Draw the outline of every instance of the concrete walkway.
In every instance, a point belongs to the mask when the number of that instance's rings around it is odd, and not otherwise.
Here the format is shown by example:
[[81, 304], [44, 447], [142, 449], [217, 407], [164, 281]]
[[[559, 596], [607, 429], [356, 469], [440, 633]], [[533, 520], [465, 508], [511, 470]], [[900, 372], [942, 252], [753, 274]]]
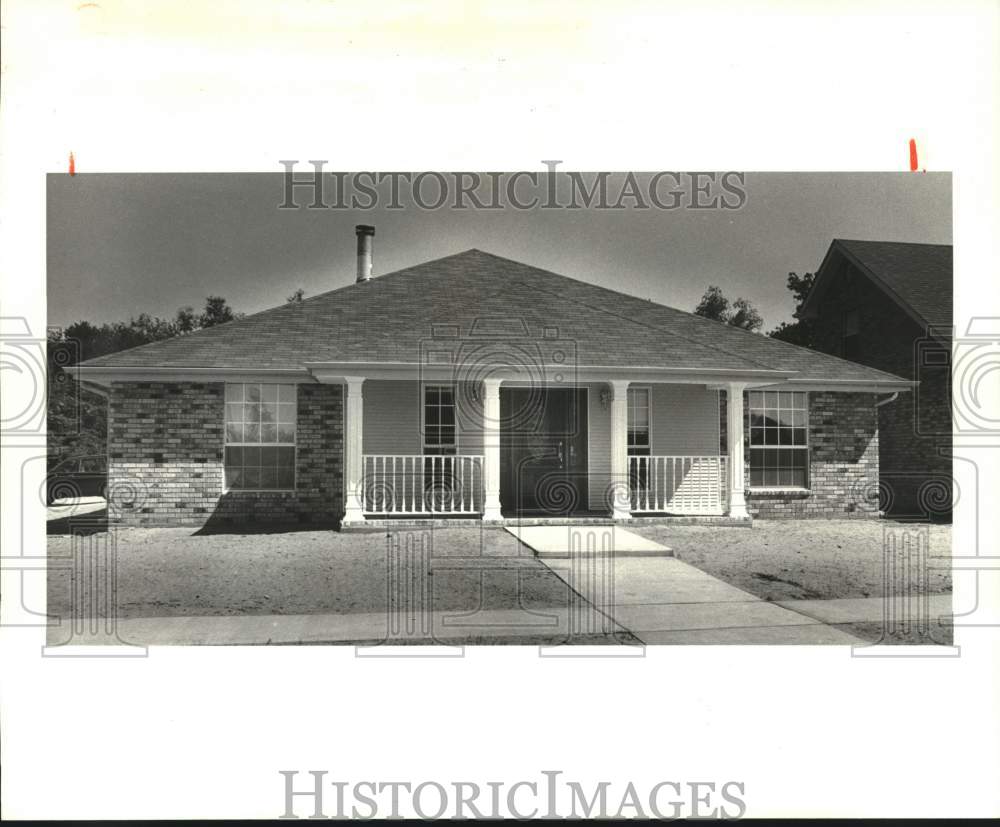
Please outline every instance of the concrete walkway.
[[546, 565], [595, 606], [606, 613], [645, 644], [858, 644], [864, 641], [828, 625], [819, 619], [780, 605], [764, 601], [673, 557], [606, 557], [587, 560], [573, 559], [564, 562], [546, 559]]
[[[870, 598], [850, 598], [823, 600], [804, 600], [776, 601], [777, 605], [816, 619], [821, 622], [835, 624], [861, 622], [883, 622], [886, 610], [895, 609], [897, 614], [901, 614], [906, 603], [901, 599], [889, 601], [879, 596]], [[948, 593], [927, 595], [927, 616], [935, 620], [943, 617], [950, 618], [952, 614], [952, 595]], [[914, 598], [908, 612], [908, 617], [915, 617], [922, 611], [919, 598]]]
[[96, 633], [89, 632], [90, 622], [83, 633], [75, 634], [69, 624], [49, 628], [47, 638], [48, 646], [266, 645], [322, 644], [389, 645], [488, 645], [509, 644], [554, 646], [567, 643], [593, 645], [638, 642], [607, 616], [590, 606], [580, 607], [554, 607], [543, 611], [485, 609], [471, 612], [440, 611], [426, 612], [401, 612], [389, 617], [385, 612], [342, 614], [191, 616], [132, 618], [118, 620], [110, 635], [104, 632], [103, 623], [94, 625]]

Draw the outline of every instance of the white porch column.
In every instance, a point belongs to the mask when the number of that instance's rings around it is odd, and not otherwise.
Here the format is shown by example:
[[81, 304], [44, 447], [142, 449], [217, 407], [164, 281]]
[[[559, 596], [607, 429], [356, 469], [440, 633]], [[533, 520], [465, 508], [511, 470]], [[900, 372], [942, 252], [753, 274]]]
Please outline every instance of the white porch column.
[[745, 383], [727, 383], [727, 446], [729, 473], [729, 516], [736, 518], [748, 518], [749, 514], [746, 507], [744, 469], [744, 413], [743, 394], [746, 387]]
[[613, 381], [609, 383], [612, 391], [611, 412], [611, 437], [612, 519], [631, 519], [630, 505], [631, 493], [629, 489], [628, 446], [628, 416], [627, 399], [628, 381]]
[[483, 408], [484, 463], [483, 470], [484, 498], [483, 521], [498, 521], [502, 520], [500, 496], [500, 398], [499, 394], [501, 381], [499, 378], [488, 378], [483, 380], [484, 399]]
[[346, 395], [345, 404], [344, 468], [345, 503], [343, 525], [360, 524], [366, 522], [362, 511], [363, 455], [363, 389], [364, 377], [344, 377]]

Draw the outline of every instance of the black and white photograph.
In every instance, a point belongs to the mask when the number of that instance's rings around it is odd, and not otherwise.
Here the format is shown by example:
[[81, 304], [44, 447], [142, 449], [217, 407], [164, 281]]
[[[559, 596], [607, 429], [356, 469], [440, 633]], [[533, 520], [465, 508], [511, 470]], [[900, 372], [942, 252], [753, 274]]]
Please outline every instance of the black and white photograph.
[[[49, 358], [62, 380], [49, 398], [50, 471], [46, 479], [49, 606], [75, 617], [78, 568], [57, 565], [86, 549], [94, 580], [117, 585], [93, 643], [170, 644], [931, 644], [951, 645], [950, 351], [952, 291], [951, 178], [945, 174], [578, 173], [549, 169], [505, 174], [435, 172], [348, 174], [286, 162], [282, 174], [241, 176], [52, 175], [48, 181]], [[82, 643], [72, 625], [50, 627], [49, 645]]]
[[3, 9], [0, 108], [0, 379], [2, 383], [0, 793], [4, 820], [508, 819], [979, 818], [1000, 815], [997, 664], [1000, 588], [996, 495], [1000, 476], [1000, 336], [997, 133], [1000, 8], [994, 0], [847, 5], [764, 2], [573, 4], [229, 2], [199, 8], [166, 0], [75, 3], [10, 1]]

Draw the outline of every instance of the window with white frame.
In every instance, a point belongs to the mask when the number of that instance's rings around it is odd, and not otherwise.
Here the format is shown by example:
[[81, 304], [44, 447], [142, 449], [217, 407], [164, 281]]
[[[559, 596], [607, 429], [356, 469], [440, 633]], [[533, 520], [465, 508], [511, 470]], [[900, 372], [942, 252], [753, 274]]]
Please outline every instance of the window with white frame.
[[424, 454], [437, 455], [454, 455], [456, 451], [456, 427], [455, 392], [452, 386], [434, 386], [425, 386], [424, 393]]
[[293, 490], [295, 485], [296, 403], [296, 384], [241, 383], [226, 383], [225, 399], [225, 486], [227, 490]]
[[644, 387], [628, 388], [627, 401], [628, 455], [647, 456], [650, 452], [650, 389]]
[[804, 392], [770, 391], [752, 391], [748, 393], [750, 476], [750, 488], [808, 488], [809, 451], [808, 440], [808, 394]]

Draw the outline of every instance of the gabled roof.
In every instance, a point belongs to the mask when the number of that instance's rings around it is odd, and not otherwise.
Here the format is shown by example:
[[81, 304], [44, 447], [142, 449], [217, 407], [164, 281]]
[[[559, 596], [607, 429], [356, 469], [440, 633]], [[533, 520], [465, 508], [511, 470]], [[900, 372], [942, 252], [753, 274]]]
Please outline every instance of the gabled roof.
[[570, 355], [579, 366], [732, 371], [794, 371], [796, 381], [902, 382], [899, 377], [658, 304], [474, 249], [374, 278], [201, 331], [89, 360], [82, 368], [169, 368], [263, 370], [300, 370], [310, 363], [371, 362], [417, 364], [437, 328], [448, 327], [462, 336], [474, 336], [515, 323], [521, 336], [544, 343], [553, 335], [576, 351]]
[[950, 328], [952, 324], [953, 290], [953, 246], [949, 245], [834, 239], [817, 274], [816, 282], [798, 315], [803, 318], [816, 317], [822, 297], [830, 287], [836, 276], [835, 260], [842, 257], [851, 263], [894, 301], [922, 327], [934, 326]]

